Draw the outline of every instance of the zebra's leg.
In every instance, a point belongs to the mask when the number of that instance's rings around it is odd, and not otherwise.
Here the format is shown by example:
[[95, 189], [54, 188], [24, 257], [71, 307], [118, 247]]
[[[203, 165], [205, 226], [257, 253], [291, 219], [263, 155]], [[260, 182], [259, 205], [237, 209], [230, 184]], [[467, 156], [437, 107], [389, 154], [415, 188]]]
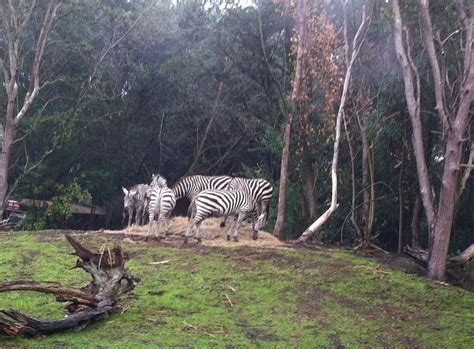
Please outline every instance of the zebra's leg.
[[235, 242], [238, 242], [238, 229], [243, 220], [246, 218], [247, 214], [246, 212], [239, 212], [236, 222], [234, 226], [234, 231], [233, 238]]
[[136, 224], [139, 226], [143, 225], [142, 224], [142, 219], [143, 207], [140, 205], [137, 209], [136, 214], [135, 221], [136, 219]]
[[165, 217], [164, 222], [163, 222], [165, 226], [165, 231], [164, 229], [165, 236], [163, 237], [167, 237], [169, 234], [168, 229], [169, 231], [169, 227], [170, 217]]
[[169, 222], [171, 213], [170, 215], [169, 213], [165, 220], [165, 237], [171, 235], [171, 233], [169, 231]]
[[143, 206], [142, 215], [142, 222], [144, 226], [147, 222], [147, 213], [149, 212], [148, 207], [149, 207], [149, 203], [147, 199], [146, 198]]
[[159, 241], [161, 238], [161, 233], [162, 221], [162, 217], [159, 217], [157, 221], [156, 222], [156, 227], [154, 235], [154, 238]]
[[127, 209], [128, 213], [128, 223], [127, 227], [128, 229], [131, 225], [132, 220], [133, 216], [133, 208], [129, 208]]
[[225, 217], [224, 215], [220, 224], [221, 229], [222, 228], [226, 226], [226, 221], [228, 217], [226, 214]]
[[145, 239], [145, 241], [148, 241], [153, 232], [153, 226], [154, 220], [150, 220], [148, 226], [147, 235]]
[[261, 214], [264, 214], [264, 222], [260, 229], [264, 227], [267, 224], [268, 220], [269, 219], [267, 209], [268, 211], [268, 206], [270, 202], [268, 201], [262, 201], [261, 204], [261, 210], [262, 211], [258, 212], [260, 217]]
[[196, 232], [195, 237], [197, 241], [198, 244], [202, 243], [201, 230], [201, 225], [202, 221], [201, 221], [196, 224]]
[[230, 241], [231, 239], [232, 229], [234, 228], [237, 218], [237, 216], [234, 216], [232, 220], [232, 223], [227, 232], [227, 241]]
[[185, 235], [183, 242], [185, 244], [189, 243], [188, 242], [188, 238], [191, 236], [194, 229], [197, 223], [196, 222], [194, 219], [191, 219], [188, 224], [188, 226], [186, 230]]

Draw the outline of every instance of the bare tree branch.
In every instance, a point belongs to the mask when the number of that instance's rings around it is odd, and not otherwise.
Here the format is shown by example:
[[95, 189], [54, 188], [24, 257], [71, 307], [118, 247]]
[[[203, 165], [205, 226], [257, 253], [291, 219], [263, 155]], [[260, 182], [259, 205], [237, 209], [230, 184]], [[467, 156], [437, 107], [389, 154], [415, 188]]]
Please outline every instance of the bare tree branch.
[[39, 92], [40, 88], [40, 69], [49, 32], [53, 22], [62, 3], [61, 0], [51, 0], [48, 6], [44, 20], [38, 37], [31, 75], [33, 79], [30, 84], [30, 88], [26, 94], [24, 102], [22, 107], [18, 113], [14, 118], [14, 122], [18, 125], [28, 110], [31, 104]]
[[446, 107], [446, 98], [444, 89], [445, 85], [445, 81], [441, 74], [434, 43], [434, 37], [431, 20], [429, 13], [429, 0], [418, 0], [421, 7], [423, 34], [422, 36], [431, 66], [432, 74], [434, 81], [434, 85], [436, 101], [436, 109], [441, 120], [444, 130], [446, 130], [450, 128], [449, 118]]
[[[336, 117], [336, 125], [333, 157], [331, 169], [331, 180], [332, 186], [331, 203], [329, 208], [312, 224], [304, 231], [297, 241], [300, 242], [305, 242], [316, 232], [320, 229], [323, 225], [332, 215], [338, 206], [337, 199], [337, 170], [340, 138], [342, 118], [344, 111], [346, 101], [352, 74], [352, 68], [356, 60], [365, 38], [365, 29], [371, 18], [367, 18], [365, 12], [365, 8], [363, 8], [361, 23], [356, 33], [352, 46], [353, 50], [346, 71], [338, 113]], [[343, 2], [343, 10], [346, 11], [347, 2]], [[344, 21], [344, 25], [347, 26], [347, 21]], [[350, 51], [346, 47], [346, 52]]]

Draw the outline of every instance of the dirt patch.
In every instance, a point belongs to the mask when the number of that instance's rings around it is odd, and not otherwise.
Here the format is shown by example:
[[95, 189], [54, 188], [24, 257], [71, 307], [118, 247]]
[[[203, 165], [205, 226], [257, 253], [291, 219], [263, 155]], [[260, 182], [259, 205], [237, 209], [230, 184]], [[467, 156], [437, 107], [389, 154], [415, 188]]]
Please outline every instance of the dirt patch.
[[39, 255], [40, 253], [40, 251], [31, 251], [31, 250], [22, 255], [22, 264], [25, 266], [30, 266], [35, 257]]
[[[203, 246], [223, 247], [237, 247], [246, 246], [272, 248], [290, 248], [290, 246], [281, 241], [272, 235], [264, 231], [259, 231], [257, 241], [251, 238], [252, 232], [250, 224], [243, 222], [239, 230], [239, 242], [227, 241], [227, 232], [230, 227], [229, 225], [223, 228], [220, 227], [220, 218], [209, 218], [202, 222], [201, 229], [203, 242], [202, 243]], [[169, 235], [159, 243], [173, 245], [182, 244], [184, 234], [189, 220], [185, 217], [173, 217], [169, 223]], [[103, 230], [102, 233], [107, 234], [122, 234], [125, 236], [133, 236], [135, 240], [138, 237], [146, 237], [148, 233], [148, 226], [133, 226], [126, 229], [117, 231], [109, 230]], [[192, 238], [190, 245], [194, 243]]]
[[[299, 312], [313, 319], [317, 319], [323, 324], [327, 321], [324, 316], [324, 305], [318, 301], [328, 297], [332, 303], [336, 303], [350, 310], [365, 319], [376, 322], [384, 319], [388, 319], [389, 323], [382, 325], [381, 333], [391, 333], [394, 337], [399, 339], [407, 348], [416, 348], [420, 346], [412, 339], [399, 332], [399, 328], [403, 328], [402, 324], [407, 322], [414, 323], [426, 322], [430, 323], [434, 320], [422, 315], [418, 312], [412, 312], [408, 309], [404, 310], [399, 309], [389, 304], [376, 304], [360, 300], [355, 300], [345, 296], [326, 289], [317, 288], [312, 285], [306, 285], [298, 289], [306, 289], [306, 292], [302, 292], [299, 298]], [[385, 343], [389, 348], [394, 343], [387, 343], [387, 338], [380, 338], [380, 343]]]
[[259, 328], [251, 326], [249, 324], [245, 319], [241, 319], [237, 321], [237, 325], [242, 328], [243, 332], [247, 338], [254, 342], [258, 340], [269, 341], [277, 341], [282, 339], [277, 335], [272, 333], [270, 333], [264, 328], [260, 327]]
[[230, 249], [225, 247], [221, 249], [221, 254], [227, 255], [230, 260], [234, 260], [240, 262], [237, 264], [248, 264], [253, 262], [257, 262], [261, 261], [270, 262], [277, 267], [298, 269], [302, 266], [302, 262], [300, 258], [289, 256], [284, 254], [280, 252], [282, 250], [272, 249], [257, 249], [247, 246], [238, 247]]

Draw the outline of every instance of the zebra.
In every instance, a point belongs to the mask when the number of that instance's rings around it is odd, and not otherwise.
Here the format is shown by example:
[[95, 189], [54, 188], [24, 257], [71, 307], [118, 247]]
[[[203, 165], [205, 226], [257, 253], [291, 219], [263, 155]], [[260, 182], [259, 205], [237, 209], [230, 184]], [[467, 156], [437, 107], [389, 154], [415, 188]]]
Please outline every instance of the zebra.
[[184, 244], [187, 244], [189, 238], [196, 228], [195, 236], [198, 242], [202, 242], [201, 237], [200, 227], [203, 220], [211, 216], [217, 216], [230, 215], [234, 216], [234, 223], [227, 233], [227, 240], [230, 240], [232, 235], [235, 242], [238, 242], [238, 229], [242, 221], [249, 215], [252, 219], [252, 237], [255, 241], [258, 237], [258, 231], [263, 224], [264, 214], [258, 215], [255, 202], [245, 191], [211, 190], [205, 190], [195, 196], [192, 201], [188, 211], [188, 216], [190, 220], [184, 238]]
[[[270, 203], [272, 196], [273, 188], [269, 181], [259, 178], [253, 178], [251, 179], [235, 177], [228, 184], [226, 189], [231, 190], [238, 190], [247, 192], [255, 202], [257, 211], [259, 215], [263, 213], [265, 214], [265, 218], [263, 224], [261, 228], [263, 228], [268, 222]], [[224, 216], [220, 226], [224, 228], [227, 216]]]
[[196, 195], [204, 190], [211, 189], [219, 190], [221, 189], [225, 189], [228, 184], [233, 178], [229, 176], [212, 176], [194, 175], [192, 176], [187, 176], [182, 178], [177, 182], [171, 186], [171, 189], [175, 195], [176, 199], [179, 199], [185, 197], [189, 198], [192, 201]]
[[129, 190], [123, 187], [122, 188], [124, 195], [124, 210], [123, 219], [125, 219], [126, 212], [128, 215], [128, 220], [127, 229], [131, 225], [133, 217], [135, 217], [135, 223], [141, 226], [144, 221], [144, 217], [146, 210], [146, 193], [149, 188], [149, 186], [145, 184], [139, 184], [134, 186]]
[[[168, 226], [169, 218], [176, 204], [176, 199], [172, 190], [168, 188], [166, 179], [158, 174], [152, 176], [152, 181], [150, 185], [150, 189], [148, 190], [147, 195], [149, 198], [149, 205], [148, 209], [149, 217], [148, 234], [146, 240], [148, 240], [151, 235], [155, 235], [154, 227], [156, 222], [156, 231], [158, 232], [157, 237], [159, 239], [161, 238], [159, 229], [162, 223], [164, 223], [165, 229], [165, 236], [168, 230]], [[156, 217], [157, 221], [155, 221]]]

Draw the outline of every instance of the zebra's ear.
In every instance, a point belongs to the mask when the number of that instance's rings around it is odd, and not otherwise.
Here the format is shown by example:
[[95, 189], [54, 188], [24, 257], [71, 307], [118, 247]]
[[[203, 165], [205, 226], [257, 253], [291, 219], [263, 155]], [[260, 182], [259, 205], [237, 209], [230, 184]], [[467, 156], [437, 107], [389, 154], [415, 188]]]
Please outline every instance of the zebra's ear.
[[122, 187], [123, 192], [126, 196], [127, 194], [128, 196], [129, 192], [126, 188]]

